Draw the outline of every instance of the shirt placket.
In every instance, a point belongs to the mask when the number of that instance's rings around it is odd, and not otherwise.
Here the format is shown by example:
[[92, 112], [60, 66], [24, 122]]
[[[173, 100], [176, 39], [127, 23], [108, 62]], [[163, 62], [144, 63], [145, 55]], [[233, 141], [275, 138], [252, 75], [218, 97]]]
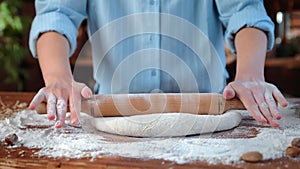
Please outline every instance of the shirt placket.
[[[151, 70], [150, 75], [149, 83], [151, 83], [152, 89], [159, 89], [160, 87], [160, 51], [159, 53], [160, 45], [160, 19], [159, 15], [153, 15], [157, 18], [155, 18], [156, 25], [153, 31], [157, 33], [155, 33], [147, 34], [146, 36], [148, 44], [148, 47], [153, 49], [153, 55], [150, 57], [148, 57], [148, 62], [152, 62], [151, 63], [155, 69]], [[159, 13], [160, 11], [160, 0], [149, 0], [148, 5], [149, 3], [149, 11], [155, 13]]]

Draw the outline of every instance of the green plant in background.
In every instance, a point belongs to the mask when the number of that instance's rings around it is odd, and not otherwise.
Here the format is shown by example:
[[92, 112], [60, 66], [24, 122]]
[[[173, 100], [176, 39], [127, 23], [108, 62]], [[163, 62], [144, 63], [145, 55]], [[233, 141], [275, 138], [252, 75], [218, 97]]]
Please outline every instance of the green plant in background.
[[[4, 0], [0, 2], [0, 69], [5, 72], [6, 76], [5, 77], [4, 82], [10, 84], [17, 84], [18, 90], [22, 90], [24, 87], [24, 82], [28, 75], [23, 65], [25, 61], [25, 56], [28, 56], [28, 49], [24, 45], [24, 38], [27, 32], [30, 25], [30, 21], [29, 17], [21, 13], [21, 9], [23, 2], [18, 0]], [[3, 79], [0, 80], [3, 81]]]

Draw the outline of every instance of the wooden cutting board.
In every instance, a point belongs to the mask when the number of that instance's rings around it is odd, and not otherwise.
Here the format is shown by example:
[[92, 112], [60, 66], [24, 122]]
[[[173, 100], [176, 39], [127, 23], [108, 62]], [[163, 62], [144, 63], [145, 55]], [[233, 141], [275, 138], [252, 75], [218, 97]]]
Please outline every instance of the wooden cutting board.
[[[286, 166], [289, 168], [299, 168], [300, 164], [300, 159], [281, 158], [279, 159], [266, 161], [259, 163], [244, 163], [228, 165], [211, 165], [201, 161], [197, 161], [185, 164], [175, 164], [173, 161], [141, 159], [124, 158], [113, 156], [104, 156], [97, 158], [91, 162], [89, 158], [77, 159], [72, 159], [62, 158], [56, 159], [44, 157], [38, 157], [33, 153], [39, 150], [37, 149], [29, 149], [25, 147], [9, 148], [1, 144], [0, 151], [0, 168], [8, 169], [15, 168], [61, 168], [65, 169], [84, 168], [95, 168], [124, 169], [133, 168], [137, 169], [152, 168], [175, 168], [184, 169], [189, 168], [193, 169], [204, 168], [249, 168], [257, 169], [264, 168], [273, 168], [280, 167], [285, 168]], [[251, 119], [244, 119], [245, 123], [241, 127], [245, 128], [244, 134], [236, 135], [233, 129], [227, 132], [216, 133], [214, 137], [229, 138], [244, 138], [255, 137], [258, 133], [258, 129], [266, 126], [252, 125], [255, 122]], [[0, 92], [0, 96], [3, 102], [7, 104], [14, 104], [18, 100], [21, 102], [30, 102], [34, 95], [34, 93], [20, 93]], [[120, 138], [124, 141], [131, 138], [112, 136], [104, 136], [106, 139], [120, 141]], [[300, 103], [300, 98], [290, 99], [293, 103]]]

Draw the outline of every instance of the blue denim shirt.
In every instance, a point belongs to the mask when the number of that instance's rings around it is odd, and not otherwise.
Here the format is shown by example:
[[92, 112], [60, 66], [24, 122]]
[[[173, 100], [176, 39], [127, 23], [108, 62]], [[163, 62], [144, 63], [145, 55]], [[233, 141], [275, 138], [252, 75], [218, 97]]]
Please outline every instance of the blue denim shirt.
[[97, 93], [106, 93], [151, 92], [159, 90], [163, 92], [221, 92], [226, 84], [227, 73], [225, 69], [225, 62], [224, 41], [235, 55], [234, 36], [242, 27], [255, 27], [265, 31], [268, 38], [268, 49], [272, 49], [274, 38], [273, 31], [274, 25], [266, 13], [262, 0], [133, 0], [80, 0], [76, 1], [72, 0], [36, 0], [35, 5], [37, 14], [32, 24], [29, 43], [31, 51], [34, 57], [38, 57], [36, 53], [36, 42], [39, 35], [44, 32], [55, 31], [64, 35], [69, 41], [71, 47], [70, 55], [75, 51], [76, 47], [77, 30], [84, 19], [88, 19], [88, 31], [92, 48], [94, 75], [95, 80], [100, 87]]

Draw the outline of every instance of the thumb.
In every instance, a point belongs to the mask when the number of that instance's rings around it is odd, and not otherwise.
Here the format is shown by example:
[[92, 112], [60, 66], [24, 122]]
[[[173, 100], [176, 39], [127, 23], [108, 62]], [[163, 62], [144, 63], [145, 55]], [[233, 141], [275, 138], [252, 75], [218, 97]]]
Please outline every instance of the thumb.
[[[70, 103], [71, 119], [71, 123], [73, 124], [77, 124], [79, 120], [80, 116], [79, 116], [81, 109], [81, 105], [80, 100], [81, 102], [81, 97], [88, 98], [92, 96], [92, 92], [90, 88], [83, 84], [81, 84], [77, 86], [77, 92], [80, 91], [81, 96], [78, 95], [78, 94], [70, 96]], [[81, 88], [81, 91], [80, 89], [81, 85], [82, 87], [83, 85], [85, 86]]]
[[81, 89], [81, 93], [82, 97], [87, 98], [91, 97], [93, 94], [92, 90], [88, 87], [86, 86]]
[[223, 93], [223, 97], [228, 100], [229, 99], [233, 99], [234, 98], [236, 94], [234, 89], [229, 85], [227, 85], [224, 89]]

